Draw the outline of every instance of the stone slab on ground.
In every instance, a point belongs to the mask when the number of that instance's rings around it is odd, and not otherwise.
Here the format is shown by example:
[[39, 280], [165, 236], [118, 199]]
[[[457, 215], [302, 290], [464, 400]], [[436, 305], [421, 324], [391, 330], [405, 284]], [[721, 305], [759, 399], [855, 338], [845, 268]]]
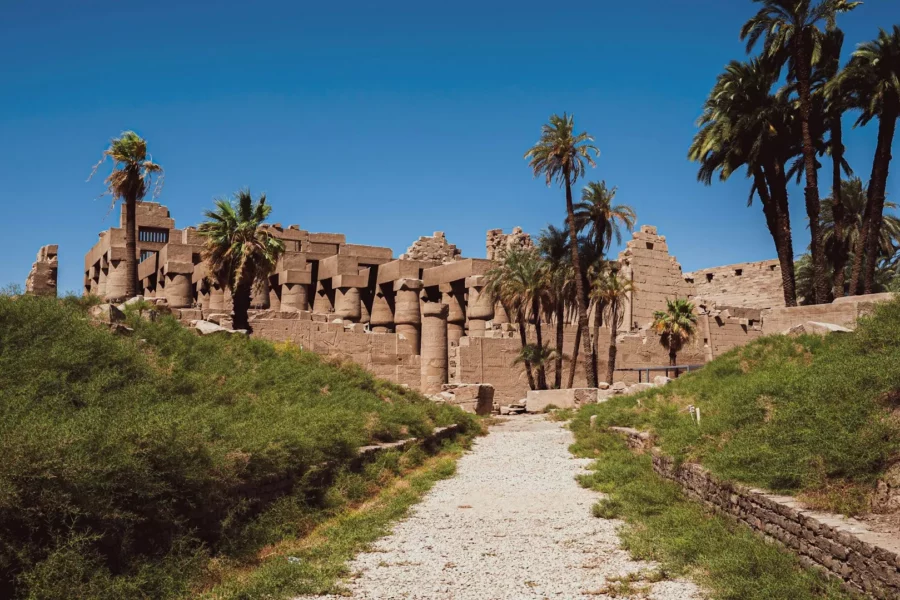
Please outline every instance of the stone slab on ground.
[[576, 408], [584, 404], [597, 403], [599, 399], [598, 388], [571, 388], [555, 390], [528, 390], [525, 403], [527, 412], [536, 413], [542, 412], [549, 406], [554, 406], [558, 408]]
[[[594, 600], [612, 597], [598, 593], [611, 578], [654, 569], [655, 564], [633, 561], [619, 546], [617, 531], [622, 521], [593, 518], [589, 509], [600, 495], [577, 485], [575, 478], [591, 461], [573, 458], [567, 449], [574, 439], [569, 430], [539, 415], [506, 420], [475, 442], [473, 451], [460, 458], [457, 476], [437, 483], [407, 519], [396, 524], [392, 534], [376, 543], [371, 552], [359, 555], [349, 566], [356, 575], [346, 583], [351, 598], [359, 600], [534, 600], [548, 598]], [[647, 598], [658, 600], [691, 600], [703, 597], [693, 583], [675, 580], [652, 584]], [[325, 596], [337, 600], [346, 596]]]

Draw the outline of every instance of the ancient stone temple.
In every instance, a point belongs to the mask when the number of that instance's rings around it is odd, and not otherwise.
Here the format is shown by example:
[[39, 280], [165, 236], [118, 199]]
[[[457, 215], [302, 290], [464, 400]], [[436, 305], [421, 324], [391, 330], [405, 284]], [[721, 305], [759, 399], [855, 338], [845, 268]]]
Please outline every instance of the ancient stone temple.
[[[356, 362], [378, 376], [431, 394], [452, 396], [467, 385], [490, 384], [493, 401], [501, 405], [521, 400], [529, 388], [523, 368], [516, 360], [522, 348], [518, 329], [485, 289], [487, 272], [512, 248], [533, 248], [531, 237], [515, 227], [509, 235], [495, 229], [486, 233], [486, 258], [467, 258], [440, 232], [419, 239], [397, 259], [390, 248], [349, 243], [343, 234], [309, 232], [295, 225], [272, 224], [267, 230], [285, 243], [285, 251], [270, 277], [258, 286], [253, 296], [250, 320], [254, 336], [276, 341], [288, 341], [320, 354]], [[718, 267], [684, 275], [676, 258], [669, 254], [667, 240], [654, 226], [644, 225], [629, 239], [617, 260], [618, 273], [634, 282], [635, 290], [625, 302], [623, 323], [617, 332], [617, 381], [636, 381], [635, 369], [667, 365], [669, 356], [650, 327], [654, 312], [665, 309], [667, 299], [688, 298], [696, 302], [699, 330], [693, 341], [678, 354], [680, 364], [700, 365], [775, 328], [791, 328], [814, 318], [850, 326], [866, 309], [862, 302], [843, 299], [833, 305], [784, 309], [776, 261]], [[167, 304], [185, 325], [206, 321], [230, 326], [231, 294], [210, 278], [200, 257], [203, 241], [194, 227], [177, 229], [165, 206], [147, 202], [137, 205], [139, 276], [144, 296]], [[101, 232], [98, 243], [85, 256], [85, 291], [113, 302], [124, 294], [124, 229], [120, 227]], [[55, 264], [56, 248], [43, 248], [34, 272], [47, 274], [33, 278], [35, 291]], [[602, 323], [597, 336], [598, 373], [605, 373], [609, 329]], [[555, 340], [556, 323], [530, 321], [525, 328], [529, 343], [535, 342], [536, 327], [541, 324], [544, 340]], [[576, 327], [567, 321], [563, 325], [563, 356], [574, 356]], [[575, 388], [586, 385], [582, 355], [572, 381]], [[563, 383], [569, 380], [569, 360], [564, 363]], [[486, 392], [480, 387], [469, 400]]]
[[58, 257], [58, 245], [47, 245], [41, 247], [37, 255], [37, 260], [33, 265], [25, 284], [26, 293], [34, 295], [45, 296], [57, 296]]

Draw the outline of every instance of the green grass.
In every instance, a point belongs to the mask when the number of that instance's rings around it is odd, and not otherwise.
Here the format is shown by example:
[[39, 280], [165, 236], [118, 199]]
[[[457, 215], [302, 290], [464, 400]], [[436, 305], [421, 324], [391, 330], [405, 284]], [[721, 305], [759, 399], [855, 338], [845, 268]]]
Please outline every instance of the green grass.
[[[651, 430], [663, 451], [678, 460], [698, 461], [720, 477], [780, 492], [799, 494], [816, 507], [853, 514], [866, 509], [867, 496], [882, 473], [898, 457], [900, 437], [900, 299], [879, 306], [873, 316], [863, 319], [855, 333], [800, 337], [770, 336], [732, 351], [706, 365], [702, 370], [682, 377], [669, 385], [633, 396], [614, 398], [603, 404], [588, 407], [580, 413], [585, 418], [596, 413], [599, 427], [615, 425]], [[701, 419], [699, 427], [690, 417], [687, 405], [700, 407]]]
[[[0, 502], [0, 598], [174, 598], [186, 595], [211, 562], [251, 557], [260, 546], [306, 530], [340, 505], [372, 491], [375, 479], [346, 470], [359, 445], [425, 435], [434, 427], [458, 423], [470, 432], [477, 428], [475, 419], [451, 407], [430, 402], [418, 394], [374, 378], [353, 364], [332, 364], [298, 348], [234, 336], [199, 337], [168, 317], [152, 324], [131, 315], [132, 337], [119, 337], [89, 323], [84, 313], [91, 300], [0, 297]], [[295, 479], [294, 494], [273, 504], [255, 490], [265, 483], [287, 477]]]
[[202, 596], [208, 600], [253, 600], [257, 599], [278, 600], [291, 598], [303, 594], [340, 594], [345, 591], [339, 581], [350, 574], [347, 564], [357, 553], [369, 549], [372, 543], [389, 533], [391, 524], [406, 515], [408, 511], [437, 481], [450, 477], [455, 473], [456, 459], [461, 452], [460, 446], [445, 448], [441, 456], [430, 459], [420, 468], [390, 483], [373, 499], [359, 506], [349, 506], [304, 537], [286, 540], [278, 544], [253, 571], [231, 576]]
[[[637, 559], [657, 561], [663, 568], [654, 576], [688, 575], [707, 590], [713, 600], [834, 600], [851, 598], [833, 582], [827, 581], [819, 573], [802, 568], [795, 556], [755, 535], [747, 528], [727, 519], [711, 514], [700, 505], [685, 498], [676, 484], [664, 480], [653, 472], [649, 456], [633, 454], [620, 437], [604, 431], [589, 428], [589, 413], [581, 410], [571, 425], [577, 439], [571, 450], [578, 456], [596, 458], [590, 473], [580, 476], [580, 484], [608, 495], [593, 508], [596, 518], [621, 518], [627, 523], [620, 534], [625, 548]], [[616, 597], [640, 590], [640, 586], [628, 580], [608, 587], [604, 592]]]

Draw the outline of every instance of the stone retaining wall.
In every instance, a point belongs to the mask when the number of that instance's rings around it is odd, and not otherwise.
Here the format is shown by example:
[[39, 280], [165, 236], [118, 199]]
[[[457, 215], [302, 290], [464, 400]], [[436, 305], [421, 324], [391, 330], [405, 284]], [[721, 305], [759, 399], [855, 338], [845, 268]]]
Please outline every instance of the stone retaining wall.
[[719, 480], [698, 464], [687, 463], [679, 465], [655, 448], [646, 433], [628, 428], [611, 428], [616, 432], [625, 434], [630, 447], [651, 450], [654, 470], [662, 476], [678, 483], [689, 496], [710, 506], [717, 512], [735, 517], [751, 528], [798, 554], [803, 565], [819, 568], [831, 576], [839, 578], [848, 587], [879, 599], [900, 599], [900, 541], [894, 536], [871, 531], [858, 521], [835, 515], [807, 510], [793, 497], [775, 495], [738, 484]]

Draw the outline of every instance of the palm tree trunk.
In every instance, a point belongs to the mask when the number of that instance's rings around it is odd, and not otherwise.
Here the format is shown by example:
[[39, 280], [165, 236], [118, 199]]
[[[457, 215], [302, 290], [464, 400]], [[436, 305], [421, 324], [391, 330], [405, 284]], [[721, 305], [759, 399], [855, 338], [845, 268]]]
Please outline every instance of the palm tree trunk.
[[802, 149], [804, 157], [806, 186], [804, 192], [811, 237], [810, 245], [814, 270], [815, 304], [826, 302], [828, 291], [825, 275], [825, 261], [823, 245], [823, 234], [820, 221], [820, 202], [818, 185], [816, 151], [810, 130], [811, 100], [810, 80], [811, 76], [811, 58], [804, 38], [797, 36], [795, 50], [801, 121]]
[[879, 257], [879, 245], [889, 168], [892, 157], [892, 143], [895, 132], [897, 119], [900, 112], [900, 107], [892, 106], [886, 106], [879, 120], [879, 128], [878, 139], [868, 193], [867, 205], [871, 204], [869, 223], [865, 251], [865, 267], [864, 294], [870, 294], [873, 290], [875, 273]]
[[574, 387], [574, 381], [582, 336], [582, 332], [580, 328], [576, 328], [576, 332], [573, 350], [573, 355], [566, 387], [570, 389]]
[[602, 306], [600, 302], [594, 302], [593, 305], [594, 312], [591, 326], [592, 346], [594, 350], [595, 359], [599, 354], [599, 330], [601, 326], [602, 316]]
[[[536, 296], [532, 301], [532, 312], [534, 316], [536, 343], [538, 350], [543, 352], [543, 346], [541, 320], [539, 301]], [[537, 381], [538, 389], [543, 390], [547, 390], [546, 369], [543, 359], [537, 366]]]
[[[517, 315], [517, 319], [519, 330], [521, 343], [523, 350], [527, 345], [527, 334], [524, 315], [523, 316], [523, 311], [519, 310]], [[532, 366], [530, 361], [524, 360], [524, 365], [529, 386], [531, 390], [535, 390], [536, 388], [534, 376], [532, 370]]]
[[848, 257], [848, 249], [844, 231], [846, 212], [843, 202], [842, 191], [842, 165], [844, 153], [844, 146], [842, 140], [842, 125], [840, 113], [832, 120], [831, 129], [832, 178], [832, 214], [834, 222], [834, 233], [832, 262], [833, 272], [833, 298], [844, 297], [845, 269]]
[[610, 318], [609, 323], [610, 331], [610, 335], [608, 355], [607, 376], [606, 381], [611, 385], [613, 381], [616, 363], [617, 351], [617, 334], [618, 312], [618, 301], [613, 301], [610, 305]]
[[248, 316], [248, 311], [251, 303], [252, 291], [252, 278], [242, 277], [241, 276], [238, 281], [233, 292], [232, 298], [233, 304], [233, 328], [236, 330], [245, 330], [251, 332]]
[[588, 332], [587, 297], [587, 292], [580, 259], [571, 187], [570, 174], [568, 168], [564, 171], [566, 195], [566, 203], [570, 240], [578, 306], [578, 328], [581, 334], [585, 354], [590, 358], [589, 366], [586, 370], [588, 388], [597, 386], [596, 359]]
[[137, 235], [136, 214], [136, 191], [130, 190], [125, 202], [126, 221], [125, 226], [126, 249], [125, 264], [125, 273], [126, 277], [125, 286], [125, 299], [129, 299], [137, 296], [138, 283]]
[[563, 355], [564, 335], [564, 303], [558, 300], [555, 313], [556, 323], [556, 341], [557, 355], [555, 361], [554, 384], [555, 389], [560, 389], [562, 385]]
[[774, 242], [781, 269], [785, 306], [789, 307], [797, 305], [795, 285], [794, 260], [791, 239], [789, 215], [786, 211], [786, 180], [783, 176], [783, 168], [780, 172], [772, 163], [765, 173], [761, 167], [753, 170], [754, 179], [760, 199], [763, 205], [763, 210], [769, 230]]
[[[671, 368], [677, 366], [677, 351], [673, 349], [669, 349], [669, 360]], [[677, 378], [680, 374], [676, 368], [674, 371], [674, 378]]]

